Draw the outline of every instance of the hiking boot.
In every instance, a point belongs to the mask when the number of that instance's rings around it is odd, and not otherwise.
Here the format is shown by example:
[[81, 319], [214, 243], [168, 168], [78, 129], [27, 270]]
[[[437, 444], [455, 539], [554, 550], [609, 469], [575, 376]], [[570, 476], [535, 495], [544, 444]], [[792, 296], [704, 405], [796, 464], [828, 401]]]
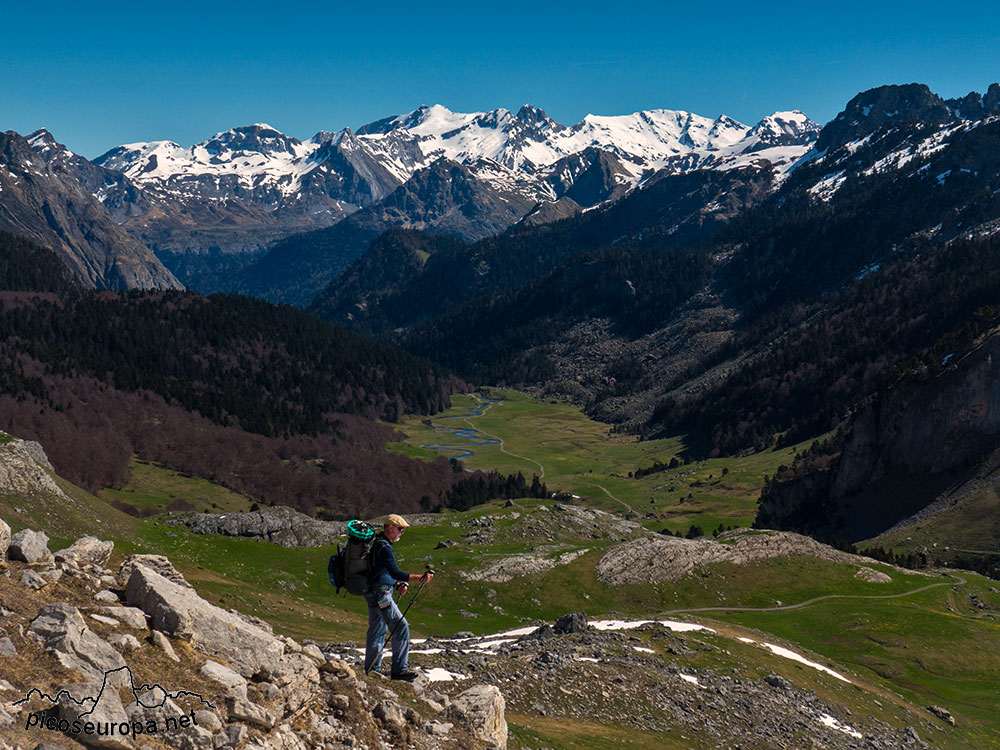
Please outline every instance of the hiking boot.
[[418, 673], [411, 670], [404, 670], [404, 671], [393, 673], [389, 676], [393, 680], [401, 680], [409, 682], [413, 682], [418, 677]]

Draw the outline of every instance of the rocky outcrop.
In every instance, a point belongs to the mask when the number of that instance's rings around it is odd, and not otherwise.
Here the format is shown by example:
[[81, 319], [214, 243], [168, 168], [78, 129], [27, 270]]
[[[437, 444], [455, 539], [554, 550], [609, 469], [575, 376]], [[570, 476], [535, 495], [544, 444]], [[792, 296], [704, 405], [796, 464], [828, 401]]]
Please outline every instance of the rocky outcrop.
[[341, 522], [327, 522], [318, 520], [284, 506], [274, 506], [251, 512], [214, 514], [204, 513], [186, 514], [169, 520], [168, 524], [185, 526], [195, 533], [248, 537], [290, 548], [327, 546], [339, 540], [346, 532], [346, 524]]
[[47, 545], [49, 540], [46, 532], [24, 529], [11, 537], [7, 551], [9, 559], [31, 563], [45, 563], [53, 561], [53, 556]]
[[66, 562], [81, 568], [88, 565], [92, 565], [103, 568], [109, 560], [114, 548], [114, 543], [110, 541], [102, 541], [92, 536], [85, 536], [75, 541], [70, 547], [58, 551], [53, 555], [56, 562]]
[[[362, 675], [342, 660], [328, 657], [315, 643], [302, 644], [274, 633], [265, 622], [214, 606], [201, 598], [165, 556], [132, 554], [123, 564], [120, 579], [127, 574], [126, 597], [143, 608], [94, 604], [93, 591], [101, 585], [117, 586], [104, 565], [109, 545], [86, 536], [60, 551], [59, 569], [16, 561], [10, 563], [4, 598], [12, 592], [17, 612], [3, 608], [5, 629], [14, 637], [0, 639], [0, 657], [16, 687], [0, 679], [0, 693], [30, 692], [26, 705], [0, 706], [1, 750], [17, 750], [71, 744], [106, 750], [130, 750], [149, 744], [136, 728], [157, 732], [155, 745], [180, 750], [277, 750], [326, 750], [339, 747], [408, 747], [417, 750], [502, 747], [500, 743], [481, 739], [497, 729], [497, 700], [474, 700], [472, 693], [461, 704], [463, 724], [427, 720], [393, 689], [397, 684]], [[63, 601], [47, 602], [28, 620], [25, 595], [10, 578], [28, 574], [39, 577], [66, 572], [58, 591], [78, 606]], [[440, 702], [429, 700], [423, 708], [438, 717], [448, 700], [434, 692]], [[423, 694], [424, 684], [399, 684], [399, 689]], [[94, 733], [72, 730], [75, 721], [91, 723]], [[56, 588], [47, 586], [27, 596], [36, 601]], [[170, 636], [158, 629], [147, 631], [147, 616]], [[38, 726], [52, 717], [54, 726]]]
[[30, 446], [26, 441], [15, 439], [4, 444], [0, 444], [0, 494], [5, 495], [30, 496], [40, 492], [56, 496], [68, 503], [73, 503], [57, 485], [50, 474], [51, 466], [37, 442]]
[[801, 535], [788, 532], [729, 532], [716, 539], [684, 539], [668, 536], [661, 536], [637, 540], [616, 546], [607, 551], [598, 564], [597, 571], [599, 579], [611, 585], [675, 581], [709, 564], [724, 563], [744, 565], [772, 558], [802, 555], [838, 562], [861, 563], [870, 561], [865, 558], [843, 552]]
[[588, 627], [588, 619], [585, 612], [571, 612], [563, 616], [556, 621], [553, 627], [553, 631], [558, 634], [566, 634], [586, 631]]
[[505, 704], [503, 696], [497, 686], [487, 685], [477, 685], [465, 691], [455, 698], [445, 711], [445, 716], [466, 726], [474, 736], [487, 742], [490, 746], [503, 749], [507, 748], [508, 729], [505, 717]]
[[478, 570], [462, 574], [467, 578], [471, 580], [497, 582], [506, 582], [522, 576], [546, 572], [557, 566], [568, 564], [581, 555], [586, 554], [587, 550], [579, 550], [564, 553], [555, 557], [550, 557], [543, 553], [534, 553], [505, 557], [492, 562]]
[[221, 657], [246, 677], [256, 676], [281, 660], [284, 653], [284, 645], [269, 632], [249, 624], [237, 615], [210, 604], [201, 598], [191, 587], [182, 585], [165, 577], [151, 568], [138, 563], [131, 566], [125, 589], [126, 602], [141, 609], [151, 618], [152, 627], [165, 633], [188, 640], [196, 647], [208, 654]]
[[865, 566], [859, 568], [854, 577], [865, 582], [876, 583], [889, 583], [893, 580], [889, 575]]
[[120, 567], [119, 576], [121, 580], [127, 582], [135, 568], [140, 566], [152, 570], [172, 582], [182, 587], [191, 588], [183, 576], [165, 556], [149, 554], [135, 554], [126, 558]]
[[91, 631], [79, 610], [65, 603], [50, 603], [42, 606], [37, 617], [31, 623], [28, 632], [38, 640], [43, 647], [55, 655], [60, 664], [100, 683], [104, 676], [105, 672], [125, 665], [123, 658], [111, 645]]

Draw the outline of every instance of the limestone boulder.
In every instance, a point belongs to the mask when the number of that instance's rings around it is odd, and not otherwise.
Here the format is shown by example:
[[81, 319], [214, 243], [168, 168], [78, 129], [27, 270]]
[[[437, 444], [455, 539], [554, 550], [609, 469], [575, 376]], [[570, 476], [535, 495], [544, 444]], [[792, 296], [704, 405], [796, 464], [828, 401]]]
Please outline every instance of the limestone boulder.
[[53, 556], [48, 547], [49, 539], [45, 532], [26, 529], [15, 534], [11, 537], [7, 552], [9, 559], [30, 563], [44, 563], [53, 561]]
[[146, 614], [141, 610], [135, 607], [113, 606], [101, 607], [101, 612], [106, 615], [113, 617], [131, 629], [146, 630], [148, 626]]
[[41, 608], [37, 617], [31, 622], [28, 632], [38, 640], [43, 648], [53, 653], [62, 665], [79, 673], [87, 678], [99, 681], [103, 679], [106, 672], [126, 665], [123, 657], [107, 642], [91, 631], [78, 609], [66, 603], [49, 603]]
[[199, 670], [203, 676], [223, 686], [227, 694], [247, 700], [247, 680], [235, 671], [217, 662], [209, 660]]
[[463, 725], [476, 737], [490, 745], [504, 750], [507, 746], [508, 727], [505, 718], [505, 702], [502, 694], [496, 686], [488, 685], [475, 685], [457, 696], [445, 710], [445, 717]]
[[187, 588], [192, 588], [184, 577], [173, 565], [167, 557], [161, 555], [145, 554], [134, 554], [126, 558], [120, 567], [119, 578], [127, 582], [136, 566], [141, 566], [151, 569], [172, 582]]
[[111, 645], [120, 651], [132, 651], [141, 648], [141, 643], [131, 634], [113, 634], [108, 639]]
[[34, 571], [26, 568], [22, 573], [20, 580], [21, 585], [34, 590], [39, 590], [48, 585], [49, 581]]
[[[122, 724], [128, 722], [128, 717], [116, 689], [102, 688], [103, 681], [69, 686], [60, 691], [58, 710], [59, 718], [71, 724], [78, 719], [82, 722], [93, 722], [95, 726], [108, 727], [112, 725], [116, 728]], [[105, 748], [112, 750], [130, 750], [133, 746], [129, 733], [124, 736], [117, 732], [72, 735], [88, 747]]]
[[237, 721], [249, 723], [263, 729], [272, 729], [277, 723], [279, 718], [273, 710], [267, 708], [236, 697], [231, 696], [226, 699], [226, 710], [230, 721]]
[[109, 560], [114, 548], [114, 543], [110, 541], [102, 541], [93, 536], [85, 536], [75, 541], [70, 547], [57, 551], [54, 555], [55, 562], [68, 562], [82, 568], [87, 565], [93, 565], [103, 568]]
[[131, 572], [125, 587], [125, 598], [128, 604], [137, 607], [150, 616], [152, 627], [156, 630], [189, 640], [194, 647], [210, 656], [219, 657], [242, 675], [249, 678], [259, 673], [278, 669], [284, 655], [284, 644], [270, 633], [247, 622], [238, 616], [205, 601], [189, 585], [172, 580], [144, 564], [136, 563], [129, 568]]

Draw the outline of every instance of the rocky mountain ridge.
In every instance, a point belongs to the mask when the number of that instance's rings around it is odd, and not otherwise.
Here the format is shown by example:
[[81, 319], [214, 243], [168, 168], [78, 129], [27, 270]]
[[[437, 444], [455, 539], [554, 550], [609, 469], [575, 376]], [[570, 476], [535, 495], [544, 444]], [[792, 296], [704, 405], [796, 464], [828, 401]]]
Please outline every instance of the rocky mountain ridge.
[[[499, 206], [479, 205], [479, 213], [500, 213], [490, 222], [502, 230], [534, 208], [557, 203], [571, 214], [622, 195], [658, 171], [685, 172], [694, 169], [731, 169], [767, 160], [783, 171], [808, 150], [820, 128], [799, 112], [776, 112], [750, 127], [722, 115], [714, 120], [682, 111], [652, 110], [617, 117], [589, 116], [571, 128], [555, 122], [539, 109], [527, 105], [515, 114], [503, 109], [477, 113], [455, 113], [437, 104], [351, 130], [321, 131], [303, 142], [262, 123], [229, 129], [187, 148], [169, 141], [124, 144], [88, 162], [59, 144], [45, 129], [30, 136], [39, 155], [72, 171], [130, 233], [186, 274], [187, 265], [216, 267], [229, 266], [223, 259], [183, 259], [186, 254], [254, 253], [283, 236], [336, 224], [357, 210], [377, 204], [417, 174], [443, 159], [460, 166], [502, 199]], [[444, 226], [441, 230], [470, 240], [483, 236]], [[405, 216], [401, 226], [420, 226], [420, 218]]]
[[[32, 143], [12, 131], [0, 134], [0, 228], [28, 238], [54, 251], [70, 268], [86, 287], [100, 289], [177, 289], [183, 287], [154, 255], [114, 221], [99, 198], [113, 198], [100, 171], [88, 162], [53, 146], [47, 140], [35, 138]], [[37, 152], [36, 147], [51, 155], [52, 161]], [[136, 200], [140, 200], [139, 192], [130, 194]], [[86, 188], [77, 175], [83, 176], [87, 183]]]

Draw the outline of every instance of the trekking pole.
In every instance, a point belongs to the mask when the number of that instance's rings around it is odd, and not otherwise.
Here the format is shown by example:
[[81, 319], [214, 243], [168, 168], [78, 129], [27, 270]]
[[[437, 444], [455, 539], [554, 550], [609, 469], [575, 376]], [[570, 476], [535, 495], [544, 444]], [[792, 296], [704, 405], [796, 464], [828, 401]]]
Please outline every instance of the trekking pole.
[[[384, 650], [385, 645], [390, 643], [393, 636], [405, 618], [408, 611], [419, 595], [428, 581], [425, 579], [411, 599], [406, 608], [402, 613], [400, 618], [390, 633], [383, 645]], [[425, 566], [425, 574], [427, 573], [434, 574], [434, 572], [429, 566]]]

